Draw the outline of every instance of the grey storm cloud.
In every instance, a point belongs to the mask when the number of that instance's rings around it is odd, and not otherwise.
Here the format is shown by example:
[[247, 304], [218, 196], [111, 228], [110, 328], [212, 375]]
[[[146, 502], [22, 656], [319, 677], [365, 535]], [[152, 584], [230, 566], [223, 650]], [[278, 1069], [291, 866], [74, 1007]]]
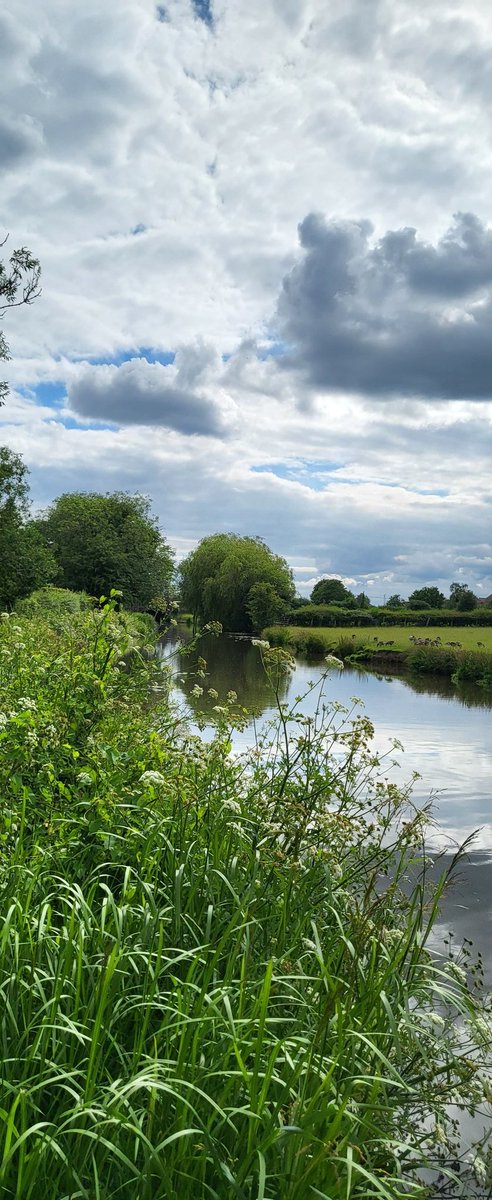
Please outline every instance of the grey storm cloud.
[[492, 232], [472, 213], [458, 213], [444, 236], [434, 245], [420, 240], [414, 227], [391, 231], [375, 241], [370, 221], [331, 222], [312, 212], [298, 227], [303, 256], [284, 279], [276, 314], [281, 335], [290, 348], [282, 362], [301, 369], [313, 386], [320, 389], [453, 400], [492, 398]]
[[144, 358], [137, 358], [118, 366], [89, 366], [69, 387], [69, 405], [75, 414], [85, 419], [114, 423], [121, 426], [136, 425], [147, 425], [167, 428], [183, 434], [222, 438], [229, 433], [229, 424], [220, 407], [215, 401], [195, 393], [186, 387], [182, 371], [155, 363], [148, 363]]

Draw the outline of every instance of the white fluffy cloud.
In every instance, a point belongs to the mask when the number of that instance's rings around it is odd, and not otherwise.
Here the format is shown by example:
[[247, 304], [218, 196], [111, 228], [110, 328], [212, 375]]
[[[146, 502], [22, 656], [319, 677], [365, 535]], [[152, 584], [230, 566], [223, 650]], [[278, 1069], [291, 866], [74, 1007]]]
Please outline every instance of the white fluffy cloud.
[[[135, 487], [152, 495], [166, 531], [181, 549], [217, 528], [259, 533], [294, 562], [301, 585], [325, 571], [367, 583], [375, 594], [410, 588], [419, 580], [466, 578], [485, 594], [492, 589], [489, 470], [492, 441], [487, 349], [491, 156], [489, 140], [491, 26], [487, 0], [471, 0], [465, 9], [450, 0], [425, 5], [411, 0], [295, 0], [163, 0], [122, 0], [118, 7], [74, 0], [5, 0], [0, 17], [2, 220], [12, 245], [27, 244], [43, 261], [43, 297], [30, 309], [9, 313], [5, 329], [13, 349], [11, 400], [2, 413], [3, 439], [27, 456], [37, 505], [72, 487]], [[353, 229], [369, 220], [374, 232], [361, 255], [341, 254], [326, 231]], [[452, 246], [442, 238], [456, 211], [472, 213], [481, 246], [466, 246], [461, 225]], [[460, 329], [466, 354], [441, 331], [459, 315], [481, 327], [481, 360], [473, 362], [473, 328]], [[316, 245], [299, 247], [298, 229], [312, 212], [321, 214]], [[446, 275], [445, 302], [434, 298], [438, 271]], [[433, 332], [426, 370], [415, 360]], [[342, 301], [334, 283], [344, 268], [347, 288]], [[335, 300], [332, 316], [324, 303], [330, 288]], [[362, 360], [370, 343], [372, 368]]]

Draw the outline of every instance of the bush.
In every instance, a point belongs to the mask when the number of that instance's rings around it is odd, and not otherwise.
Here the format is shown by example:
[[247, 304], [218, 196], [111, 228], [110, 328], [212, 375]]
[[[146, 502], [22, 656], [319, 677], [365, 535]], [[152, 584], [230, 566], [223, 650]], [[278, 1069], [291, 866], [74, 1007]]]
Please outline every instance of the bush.
[[81, 612], [97, 606], [98, 601], [84, 592], [75, 592], [67, 589], [48, 586], [36, 590], [27, 597], [18, 601], [15, 606], [15, 612], [25, 616], [32, 616], [49, 613], [56, 614]]

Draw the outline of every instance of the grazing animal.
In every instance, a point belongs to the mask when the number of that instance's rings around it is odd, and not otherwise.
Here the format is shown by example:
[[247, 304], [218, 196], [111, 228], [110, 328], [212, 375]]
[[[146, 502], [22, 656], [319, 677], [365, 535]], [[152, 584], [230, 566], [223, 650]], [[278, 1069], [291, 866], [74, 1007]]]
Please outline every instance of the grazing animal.
[[477, 643], [477, 647], [484, 648], [485, 648], [485, 644], [483, 642], [479, 641]]

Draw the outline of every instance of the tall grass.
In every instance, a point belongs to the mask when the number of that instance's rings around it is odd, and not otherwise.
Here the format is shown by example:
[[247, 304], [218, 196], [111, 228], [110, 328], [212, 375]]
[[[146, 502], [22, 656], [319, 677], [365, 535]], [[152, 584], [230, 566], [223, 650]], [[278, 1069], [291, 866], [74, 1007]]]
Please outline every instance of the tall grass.
[[[443, 1171], [457, 1194], [472, 1195], [470, 1176], [460, 1193], [456, 1139], [449, 1104], [471, 1111], [491, 1100], [485, 1058], [488, 1034], [484, 1009], [459, 962], [436, 963], [426, 948], [446, 879], [431, 889], [423, 843], [429, 814], [413, 810], [409, 789], [390, 785], [372, 747], [373, 727], [362, 713], [320, 703], [312, 721], [280, 706], [278, 731], [242, 760], [230, 755], [234, 701], [221, 705], [215, 737], [208, 746], [186, 732], [166, 704], [146, 709], [141, 700], [157, 665], [125, 659], [130, 635], [124, 619], [108, 611], [70, 617], [64, 629], [13, 618], [2, 625], [2, 786], [5, 803], [0, 830], [0, 1034], [2, 1041], [0, 1195], [28, 1200], [188, 1200], [290, 1200], [428, 1196], [423, 1169]], [[274, 687], [280, 668], [274, 652], [264, 651]]]

